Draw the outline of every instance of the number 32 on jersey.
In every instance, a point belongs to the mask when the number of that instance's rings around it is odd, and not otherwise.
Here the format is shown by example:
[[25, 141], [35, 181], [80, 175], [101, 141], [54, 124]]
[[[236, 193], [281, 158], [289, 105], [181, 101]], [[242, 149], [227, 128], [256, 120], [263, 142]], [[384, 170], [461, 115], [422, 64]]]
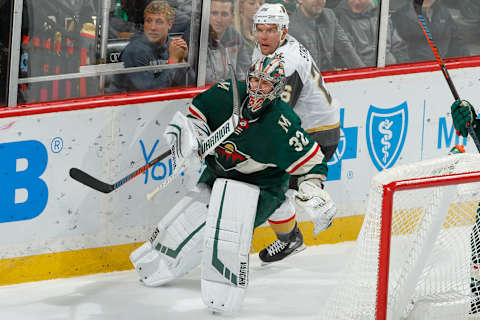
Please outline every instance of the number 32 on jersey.
[[294, 137], [291, 137], [289, 140], [289, 145], [294, 147], [295, 151], [300, 152], [304, 149], [303, 148], [309, 144], [309, 141], [307, 137], [305, 137], [304, 133], [298, 130], [297, 130]]

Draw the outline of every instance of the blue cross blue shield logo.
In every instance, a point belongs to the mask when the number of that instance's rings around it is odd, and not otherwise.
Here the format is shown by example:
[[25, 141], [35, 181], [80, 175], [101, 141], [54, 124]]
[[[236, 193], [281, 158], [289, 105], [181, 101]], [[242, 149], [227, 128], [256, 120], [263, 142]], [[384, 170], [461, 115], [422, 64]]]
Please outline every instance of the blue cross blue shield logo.
[[395, 107], [386, 109], [376, 107], [372, 105], [369, 108], [366, 124], [366, 132], [367, 144], [371, 159], [376, 167], [380, 171], [392, 167], [397, 160], [402, 150], [406, 136], [408, 124], [408, 107], [406, 102]]

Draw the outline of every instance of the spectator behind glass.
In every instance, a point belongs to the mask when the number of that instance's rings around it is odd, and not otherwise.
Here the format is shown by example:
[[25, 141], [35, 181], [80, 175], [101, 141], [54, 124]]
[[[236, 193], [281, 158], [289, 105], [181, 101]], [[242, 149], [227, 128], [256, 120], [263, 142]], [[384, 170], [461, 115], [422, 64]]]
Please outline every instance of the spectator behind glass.
[[253, 52], [256, 42], [255, 36], [252, 29], [253, 23], [253, 18], [255, 14], [258, 9], [264, 2], [264, 0], [240, 0], [238, 8], [238, 15], [235, 15], [235, 26], [238, 31], [240, 31], [243, 37], [244, 43], [250, 57]]
[[211, 3], [210, 20], [210, 28], [208, 45], [206, 73], [206, 83], [209, 84], [218, 82], [225, 79], [230, 78], [229, 68], [227, 62], [227, 53], [230, 58], [236, 72], [237, 80], [244, 80], [250, 64], [250, 57], [244, 43], [242, 35], [232, 27], [234, 15], [233, 0], [213, 0]]
[[[442, 57], [453, 57], [470, 56], [470, 53], [462, 34], [458, 29], [458, 25], [454, 20], [447, 9], [442, 5], [440, 0], [424, 0], [422, 11], [428, 28]], [[401, 37], [407, 42], [408, 52], [411, 61], [422, 61], [435, 59], [433, 54], [419, 23], [412, 3], [410, 3], [392, 15], [392, 19]]]
[[352, 68], [357, 68], [366, 66], [358, 55], [350, 39], [338, 22], [333, 9], [325, 8], [326, 0], [298, 0], [299, 6], [290, 17], [289, 33], [307, 48], [310, 52], [317, 65], [322, 71], [345, 67]]
[[[186, 42], [180, 38], [173, 39], [168, 36], [168, 32], [174, 23], [175, 12], [165, 1], [153, 1], [144, 9], [144, 33], [138, 34], [134, 34], [120, 56], [120, 61], [123, 61], [126, 68], [132, 67], [149, 66], [186, 62], [188, 50]], [[189, 81], [193, 81], [194, 75], [192, 69], [179, 68], [171, 69], [155, 70], [116, 75], [113, 82], [114, 89], [127, 91], [166, 88], [174, 86], [186, 86], [187, 75]]]
[[[358, 54], [367, 66], [372, 66], [376, 65], [378, 30], [379, 8], [372, 4], [371, 0], [342, 0], [336, 8], [335, 11], [340, 24], [349, 36]], [[387, 35], [386, 62], [388, 64], [402, 63], [408, 61], [408, 56], [406, 44], [393, 27], [391, 20], [389, 20]]]

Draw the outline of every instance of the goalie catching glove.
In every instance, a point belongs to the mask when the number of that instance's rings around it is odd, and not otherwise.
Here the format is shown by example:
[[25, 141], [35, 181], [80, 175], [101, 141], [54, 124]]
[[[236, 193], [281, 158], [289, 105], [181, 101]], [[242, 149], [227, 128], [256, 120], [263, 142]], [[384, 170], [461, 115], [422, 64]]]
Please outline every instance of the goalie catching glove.
[[188, 117], [177, 111], [171, 120], [168, 124], [164, 134], [165, 139], [170, 146], [174, 168], [180, 169], [186, 167], [188, 162], [193, 158], [201, 160], [199, 152], [202, 143], [205, 138], [207, 138], [210, 133], [208, 126], [205, 122], [192, 117]]
[[316, 235], [329, 228], [336, 213], [336, 206], [328, 193], [323, 188], [321, 180], [316, 178], [308, 179], [300, 182], [298, 191], [295, 195], [295, 202], [304, 209], [313, 221], [314, 226], [314, 230], [313, 234]]

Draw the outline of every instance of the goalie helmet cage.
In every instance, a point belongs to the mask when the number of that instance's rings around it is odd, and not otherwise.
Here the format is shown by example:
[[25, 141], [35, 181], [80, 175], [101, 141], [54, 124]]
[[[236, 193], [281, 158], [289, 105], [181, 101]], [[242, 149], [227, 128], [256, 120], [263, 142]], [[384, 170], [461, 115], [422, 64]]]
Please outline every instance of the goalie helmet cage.
[[471, 234], [479, 208], [480, 194], [480, 154], [457, 154], [437, 159], [427, 160], [388, 169], [376, 175], [371, 182], [365, 218], [350, 259], [341, 273], [338, 284], [322, 309], [321, 319], [340, 320], [387, 319], [391, 320], [406, 319], [469, 319], [470, 306], [475, 293], [479, 288], [471, 287], [471, 262], [476, 250], [471, 242]]

